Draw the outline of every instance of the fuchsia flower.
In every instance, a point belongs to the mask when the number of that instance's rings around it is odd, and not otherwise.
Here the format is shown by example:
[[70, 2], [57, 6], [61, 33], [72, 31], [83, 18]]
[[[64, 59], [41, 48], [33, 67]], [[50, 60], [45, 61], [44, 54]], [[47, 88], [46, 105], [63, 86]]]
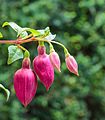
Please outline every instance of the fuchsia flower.
[[25, 107], [31, 102], [33, 98], [36, 93], [37, 87], [37, 79], [35, 74], [30, 67], [30, 59], [28, 58], [24, 58], [23, 62], [22, 63], [22, 68], [17, 71], [16, 72], [14, 76], [14, 87], [16, 94], [16, 95], [20, 101]]
[[78, 76], [79, 76], [78, 71], [78, 65], [76, 61], [73, 56], [69, 55], [67, 55], [65, 59], [66, 63], [66, 65], [69, 71], [77, 75]]
[[52, 51], [49, 56], [52, 64], [54, 68], [58, 70], [60, 72], [61, 72], [60, 67], [60, 59], [58, 54], [54, 51]]
[[52, 84], [54, 80], [54, 69], [50, 61], [49, 55], [46, 54], [46, 50], [45, 46], [38, 46], [38, 56], [35, 57], [33, 61], [33, 66], [35, 71], [43, 85], [46, 87], [46, 90], [50, 90], [49, 89]]

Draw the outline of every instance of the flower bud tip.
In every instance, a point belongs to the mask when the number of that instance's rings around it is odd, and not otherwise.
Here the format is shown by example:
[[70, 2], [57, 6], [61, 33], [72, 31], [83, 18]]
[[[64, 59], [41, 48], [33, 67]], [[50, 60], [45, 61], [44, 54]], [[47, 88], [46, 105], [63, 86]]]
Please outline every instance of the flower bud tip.
[[46, 88], [47, 93], [49, 90], [49, 88]]
[[79, 77], [79, 73], [77, 73], [78, 78]]
[[59, 71], [57, 72], [61, 72], [60, 68], [56, 69]]
[[66, 55], [65, 62], [66, 60], [66, 65], [69, 71], [73, 73], [78, 76], [79, 76], [78, 69], [78, 65], [74, 57], [70, 55], [68, 55], [67, 57]]

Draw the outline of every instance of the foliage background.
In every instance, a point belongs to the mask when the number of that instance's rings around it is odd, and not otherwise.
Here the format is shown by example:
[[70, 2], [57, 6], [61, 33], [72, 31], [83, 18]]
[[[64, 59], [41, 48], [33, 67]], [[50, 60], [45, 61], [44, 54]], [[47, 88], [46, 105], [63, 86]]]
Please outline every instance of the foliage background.
[[[27, 108], [24, 108], [17, 99], [13, 87], [13, 75], [15, 71], [21, 67], [21, 60], [17, 61], [11, 65], [7, 65], [7, 51], [8, 45], [0, 45], [0, 83], [7, 87], [11, 91], [11, 95], [9, 101], [5, 102], [6, 98], [1, 91], [0, 98], [0, 120], [105, 120], [105, 0], [0, 0], [0, 25], [6, 21], [13, 21], [21, 26], [25, 27], [31, 27], [37, 29], [42, 29], [48, 26], [50, 26], [52, 33], [58, 34], [56, 40], [61, 42], [68, 48], [70, 52], [76, 59], [79, 65], [79, 71], [80, 77], [77, 77], [70, 73], [66, 68], [64, 55], [63, 50], [59, 47], [55, 45], [54, 46], [56, 50], [59, 54], [61, 59], [62, 64], [61, 68], [62, 70], [61, 74], [55, 71], [55, 79], [54, 83], [48, 93], [39, 81], [39, 86], [37, 92], [36, 97]], [[5, 36], [4, 39], [16, 39], [16, 33], [10, 28], [1, 28], [0, 26], [0, 30], [3, 34]], [[33, 60], [35, 55], [37, 55], [36, 45], [33, 43], [23, 45], [31, 51], [31, 60]]]

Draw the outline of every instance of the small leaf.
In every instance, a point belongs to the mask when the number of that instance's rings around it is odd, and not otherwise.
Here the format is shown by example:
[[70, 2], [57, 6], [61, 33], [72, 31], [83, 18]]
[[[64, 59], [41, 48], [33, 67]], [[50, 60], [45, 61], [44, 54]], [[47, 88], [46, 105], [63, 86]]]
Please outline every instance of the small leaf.
[[20, 34], [19, 32], [17, 36], [21, 35], [19, 36], [23, 38], [25, 37], [29, 35], [28, 34], [25, 30], [23, 33], [21, 29]]
[[3, 36], [1, 32], [0, 33], [0, 38], [3, 38]]
[[4, 22], [2, 26], [3, 27], [8, 26], [8, 25], [12, 27], [16, 32], [20, 31], [21, 27], [16, 24], [17, 23], [11, 22]]
[[10, 24], [8, 22], [4, 22], [2, 26], [3, 27], [7, 26], [8, 25]]
[[47, 27], [43, 30], [36, 30], [40, 32], [41, 36], [41, 37], [45, 38], [45, 39], [50, 41], [54, 39], [56, 37], [56, 33], [55, 35], [52, 35], [51, 31], [50, 33], [50, 29], [51, 28]]
[[22, 59], [23, 57], [23, 51], [19, 48], [16, 46], [12, 45], [8, 47], [8, 62], [6, 63], [10, 64], [19, 59]]
[[31, 32], [33, 36], [39, 36], [40, 34], [40, 32], [34, 29], [28, 28], [23, 28], [23, 31], [27, 31]]
[[7, 89], [1, 84], [0, 83], [0, 88], [1, 88], [6, 92], [7, 98], [7, 102], [8, 100], [10, 95], [10, 91]]
[[54, 39], [55, 39], [56, 35], [57, 34], [52, 35], [51, 32], [49, 35], [45, 37], [45, 39], [50, 41]]
[[3, 27], [8, 26], [8, 25], [12, 27], [17, 33], [17, 37], [18, 36], [20, 35], [22, 38], [28, 36], [28, 33], [25, 31], [23, 31], [23, 28], [22, 28], [15, 23], [13, 22], [4, 22], [2, 26]]
[[41, 30], [37, 30], [39, 33], [40, 31], [41, 36], [46, 36], [50, 34], [50, 28], [49, 27], [45, 27], [47, 28]]
[[45, 37], [49, 35], [50, 33], [50, 28], [48, 27], [46, 27], [44, 31], [44, 35]]

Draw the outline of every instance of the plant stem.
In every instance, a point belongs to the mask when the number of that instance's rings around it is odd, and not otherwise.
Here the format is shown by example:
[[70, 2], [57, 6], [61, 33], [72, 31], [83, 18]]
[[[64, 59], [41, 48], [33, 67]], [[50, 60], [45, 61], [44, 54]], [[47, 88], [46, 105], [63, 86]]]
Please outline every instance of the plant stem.
[[27, 49], [24, 53], [24, 57], [27, 58], [31, 57], [30, 56], [30, 54], [28, 50]]
[[0, 40], [0, 44], [15, 44], [19, 41], [14, 40]]
[[24, 51], [26, 51], [24, 53], [24, 57], [30, 57], [30, 54], [28, 50], [22, 46], [21, 45], [17, 45], [18, 47]]
[[32, 37], [28, 39], [24, 39], [10, 40], [0, 40], [0, 44], [21, 44], [30, 42], [35, 41], [40, 41], [38, 42], [42, 45], [43, 42], [48, 42], [51, 46], [51, 43], [54, 43], [59, 45], [64, 48], [65, 55], [69, 54], [69, 53], [65, 46], [62, 44], [58, 42], [54, 41], [50, 41], [43, 39]]
[[36, 39], [33, 37], [28, 39], [22, 40], [24, 39], [11, 40], [0, 40], [0, 44], [21, 44], [33, 41], [34, 40]]
[[32, 34], [29, 35], [23, 38], [23, 40], [27, 39], [33, 36]]
[[39, 41], [39, 44], [40, 46], [44, 46], [44, 42], [43, 41]]
[[59, 45], [64, 48], [64, 50], [65, 56], [69, 54], [68, 50], [67, 49], [64, 45], [60, 43], [55, 41], [51, 41], [51, 42]]
[[54, 43], [59, 45], [64, 48], [64, 50], [65, 56], [69, 55], [69, 53], [65, 46], [62, 44], [58, 42], [54, 41], [50, 41], [43, 39], [38, 38], [37, 40], [40, 41], [48, 42], [50, 45], [51, 47], [51, 43]]
[[27, 49], [20, 45], [17, 45], [19, 48], [25, 51], [27, 51]]

